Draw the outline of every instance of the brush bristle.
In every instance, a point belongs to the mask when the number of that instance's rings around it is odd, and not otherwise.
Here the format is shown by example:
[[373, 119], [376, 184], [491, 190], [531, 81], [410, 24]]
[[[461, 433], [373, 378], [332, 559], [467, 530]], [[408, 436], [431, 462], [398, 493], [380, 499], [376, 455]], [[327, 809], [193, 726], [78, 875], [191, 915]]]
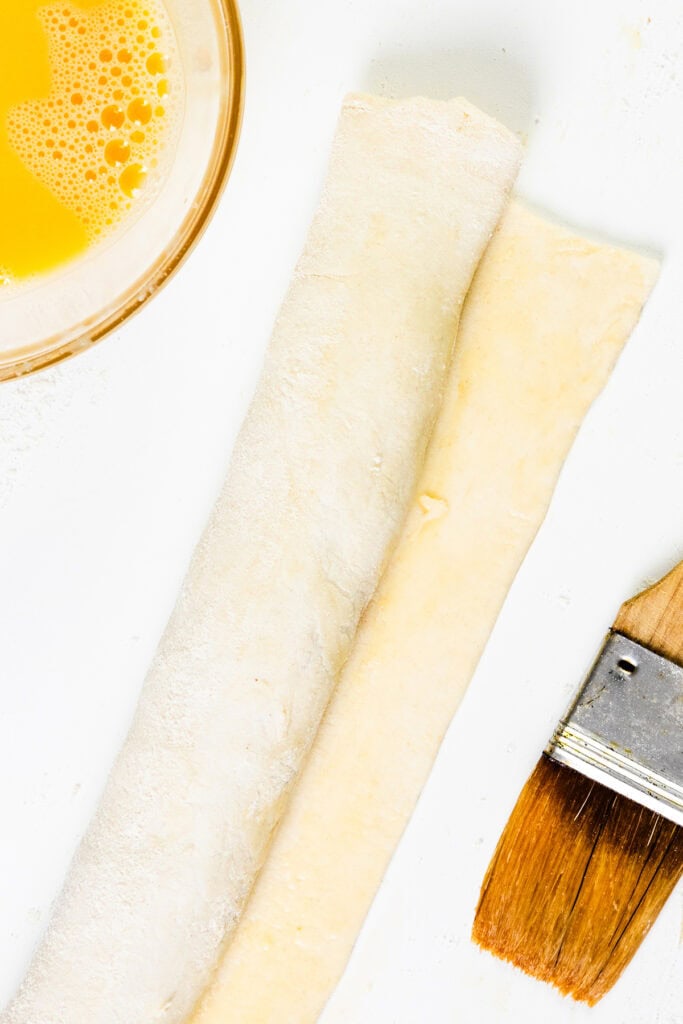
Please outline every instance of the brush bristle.
[[683, 872], [683, 829], [649, 810], [543, 755], [523, 790], [502, 835], [483, 882], [472, 934], [475, 943], [555, 987], [592, 1006], [612, 987], [634, 955]]

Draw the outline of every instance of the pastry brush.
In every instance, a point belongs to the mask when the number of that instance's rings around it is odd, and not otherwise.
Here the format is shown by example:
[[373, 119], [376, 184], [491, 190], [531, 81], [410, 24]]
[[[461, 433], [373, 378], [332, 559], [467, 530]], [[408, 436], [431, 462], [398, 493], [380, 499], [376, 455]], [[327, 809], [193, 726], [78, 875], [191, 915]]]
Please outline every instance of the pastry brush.
[[593, 1005], [612, 987], [634, 955], [683, 872], [683, 562], [657, 584], [623, 604], [587, 679], [560, 723], [521, 794], [500, 839], [482, 885], [472, 933], [475, 943], [577, 999]]

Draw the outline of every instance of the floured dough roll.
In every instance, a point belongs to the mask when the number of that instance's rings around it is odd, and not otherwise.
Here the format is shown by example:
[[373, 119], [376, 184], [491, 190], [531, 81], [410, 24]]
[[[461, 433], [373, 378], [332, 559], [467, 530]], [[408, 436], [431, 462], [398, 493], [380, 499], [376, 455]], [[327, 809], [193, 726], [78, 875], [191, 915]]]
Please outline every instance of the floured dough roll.
[[199, 996], [237, 919], [354, 638], [358, 620], [373, 592], [406, 513], [438, 408], [461, 305], [472, 274], [503, 208], [520, 156], [519, 144], [507, 131], [465, 102], [385, 101], [353, 96], [344, 105], [320, 208], [275, 329], [260, 384], [235, 450], [226, 486], [192, 563], [186, 583], [146, 682], [130, 735], [111, 776], [97, 816], [76, 857], [47, 934], [15, 1001], [0, 1019], [3, 1024], [146, 1024], [184, 1021]]
[[507, 211], [477, 273], [463, 313], [452, 374], [412, 508], [395, 554], [361, 625], [356, 642], [271, 851], [213, 985], [192, 1024], [313, 1024], [341, 974], [363, 921], [427, 776], [445, 731], [465, 691], [512, 580], [544, 516], [562, 464], [586, 410], [604, 384], [654, 282], [658, 264], [631, 252], [591, 243], [513, 204]]

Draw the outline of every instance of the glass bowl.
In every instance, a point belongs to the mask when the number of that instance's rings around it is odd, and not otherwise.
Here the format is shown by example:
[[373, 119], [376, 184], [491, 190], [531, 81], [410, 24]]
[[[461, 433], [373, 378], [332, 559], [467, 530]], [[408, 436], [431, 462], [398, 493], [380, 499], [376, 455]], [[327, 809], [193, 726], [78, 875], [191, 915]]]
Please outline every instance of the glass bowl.
[[165, 0], [175, 26], [185, 81], [185, 109], [176, 152], [169, 171], [157, 194], [142, 212], [113, 237], [56, 272], [31, 281], [0, 300], [0, 381], [9, 380], [51, 365], [84, 350], [121, 325], [156, 293], [182, 262], [207, 225], [229, 175], [238, 142], [244, 95], [244, 50], [237, 0]]

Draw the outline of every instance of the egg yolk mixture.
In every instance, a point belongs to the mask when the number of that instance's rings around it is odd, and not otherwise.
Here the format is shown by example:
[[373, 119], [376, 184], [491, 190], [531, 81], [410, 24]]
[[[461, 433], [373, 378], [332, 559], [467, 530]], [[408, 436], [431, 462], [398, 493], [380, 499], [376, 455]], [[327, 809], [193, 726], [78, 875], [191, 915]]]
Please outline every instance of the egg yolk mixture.
[[183, 109], [183, 86], [179, 55], [170, 16], [161, 0], [95, 0], [51, 4], [30, 0], [0, 0], [0, 287], [51, 270], [76, 257], [115, 229], [141, 202], [152, 180], [158, 180], [174, 150]]

